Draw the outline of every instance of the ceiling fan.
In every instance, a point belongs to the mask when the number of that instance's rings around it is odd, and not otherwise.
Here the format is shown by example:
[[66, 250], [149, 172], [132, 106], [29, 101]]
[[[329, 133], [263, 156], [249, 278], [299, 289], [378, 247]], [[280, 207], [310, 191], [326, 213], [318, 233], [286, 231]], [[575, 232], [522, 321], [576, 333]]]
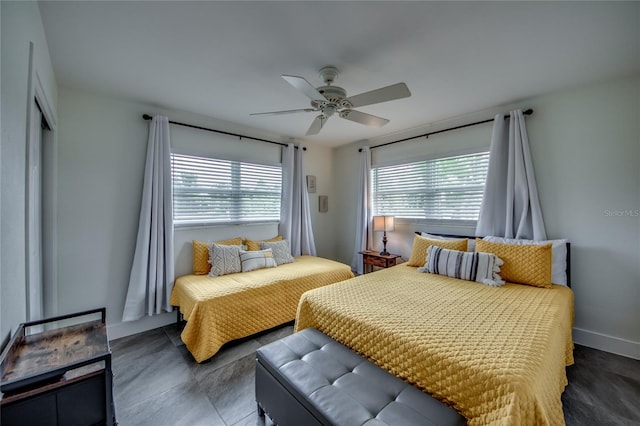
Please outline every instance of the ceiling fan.
[[337, 67], [327, 66], [320, 69], [320, 76], [326, 85], [315, 88], [303, 77], [290, 75], [281, 75], [288, 83], [311, 99], [311, 108], [255, 113], [250, 115], [276, 115], [303, 112], [319, 112], [306, 133], [307, 136], [318, 134], [328, 119], [336, 113], [342, 118], [368, 126], [379, 128], [387, 124], [389, 120], [352, 109], [354, 108], [409, 97], [411, 93], [405, 83], [399, 83], [356, 95], [348, 97], [345, 89], [332, 85], [339, 73]]

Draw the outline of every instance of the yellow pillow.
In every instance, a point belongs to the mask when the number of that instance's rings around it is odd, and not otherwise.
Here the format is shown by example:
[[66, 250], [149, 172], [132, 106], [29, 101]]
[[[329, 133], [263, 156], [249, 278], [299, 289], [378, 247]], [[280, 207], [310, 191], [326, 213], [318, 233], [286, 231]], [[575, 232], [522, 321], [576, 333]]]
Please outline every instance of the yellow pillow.
[[481, 252], [492, 253], [504, 261], [504, 265], [501, 266], [500, 274], [504, 280], [508, 282], [525, 284], [538, 287], [551, 288], [552, 266], [552, 243], [544, 245], [518, 245], [489, 242], [478, 238], [476, 241], [476, 252]]
[[428, 247], [432, 245], [451, 250], [466, 251], [467, 247], [468, 239], [456, 239], [446, 240], [426, 238], [416, 234], [414, 238], [410, 259], [407, 263], [408, 266], [415, 266], [420, 267], [425, 265], [427, 256]]
[[[205, 275], [209, 273], [211, 266], [209, 263], [209, 242], [193, 240], [192, 242], [193, 246], [193, 273], [197, 275]], [[215, 242], [216, 244], [225, 245], [242, 245], [242, 237], [237, 237], [231, 239]]]
[[279, 235], [275, 237], [270, 239], [258, 241], [256, 240], [245, 239], [245, 244], [247, 248], [246, 250], [249, 251], [259, 251], [260, 249], [260, 242], [274, 242], [283, 240], [283, 235]]

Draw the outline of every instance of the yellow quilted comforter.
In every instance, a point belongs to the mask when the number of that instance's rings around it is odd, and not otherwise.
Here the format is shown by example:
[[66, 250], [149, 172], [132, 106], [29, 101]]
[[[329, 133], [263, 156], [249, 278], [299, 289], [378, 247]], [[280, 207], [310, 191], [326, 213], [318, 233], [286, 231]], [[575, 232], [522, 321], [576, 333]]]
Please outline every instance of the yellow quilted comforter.
[[314, 327], [355, 350], [392, 373], [414, 384], [453, 407], [465, 416], [471, 425], [564, 425], [561, 395], [567, 383], [565, 366], [573, 363], [572, 349], [573, 293], [569, 288], [557, 286], [547, 289], [508, 283], [502, 287], [493, 287], [442, 276], [418, 273], [415, 267], [401, 265], [305, 293], [299, 304], [295, 331]]
[[300, 297], [305, 291], [354, 277], [349, 266], [326, 259], [308, 256], [300, 256], [293, 263], [281, 265], [276, 268], [263, 269], [211, 278], [205, 275], [186, 275], [178, 278], [175, 283], [170, 300], [171, 305], [178, 306], [187, 321], [181, 337], [197, 362], [202, 362], [215, 354], [223, 344], [232, 340], [248, 336], [290, 321], [294, 319]]

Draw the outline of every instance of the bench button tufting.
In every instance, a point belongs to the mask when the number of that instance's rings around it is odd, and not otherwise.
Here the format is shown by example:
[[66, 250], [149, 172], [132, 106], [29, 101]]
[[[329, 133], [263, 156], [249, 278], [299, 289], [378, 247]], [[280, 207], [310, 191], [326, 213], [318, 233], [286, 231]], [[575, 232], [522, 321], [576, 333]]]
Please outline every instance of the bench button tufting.
[[[311, 425], [361, 425], [368, 422], [373, 425], [457, 425], [466, 424], [466, 420], [454, 410], [392, 375], [315, 329], [306, 329], [280, 340], [296, 351], [295, 342], [301, 342], [303, 338], [313, 343], [321, 342], [322, 355], [313, 356], [310, 350], [300, 356], [302, 363], [285, 369], [275, 368], [273, 361], [278, 359], [278, 352], [281, 347], [272, 343], [258, 349], [256, 367], [256, 399], [266, 412], [278, 417], [278, 426]], [[330, 385], [319, 386], [323, 382]], [[342, 369], [342, 374], [335, 375]], [[305, 344], [306, 349], [311, 345]]]

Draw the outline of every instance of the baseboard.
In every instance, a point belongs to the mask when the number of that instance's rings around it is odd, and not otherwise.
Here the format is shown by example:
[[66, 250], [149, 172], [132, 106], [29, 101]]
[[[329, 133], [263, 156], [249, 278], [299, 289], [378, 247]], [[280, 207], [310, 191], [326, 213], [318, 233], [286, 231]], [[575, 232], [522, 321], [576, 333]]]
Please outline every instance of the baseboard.
[[127, 322], [121, 322], [113, 324], [107, 324], [108, 339], [113, 340], [135, 334], [172, 324], [176, 322], [176, 312], [171, 313], [166, 313], [158, 315], [144, 317], [140, 320]]
[[575, 343], [581, 345], [635, 359], [640, 360], [640, 342], [636, 342], [616, 337], [573, 327], [573, 338]]

